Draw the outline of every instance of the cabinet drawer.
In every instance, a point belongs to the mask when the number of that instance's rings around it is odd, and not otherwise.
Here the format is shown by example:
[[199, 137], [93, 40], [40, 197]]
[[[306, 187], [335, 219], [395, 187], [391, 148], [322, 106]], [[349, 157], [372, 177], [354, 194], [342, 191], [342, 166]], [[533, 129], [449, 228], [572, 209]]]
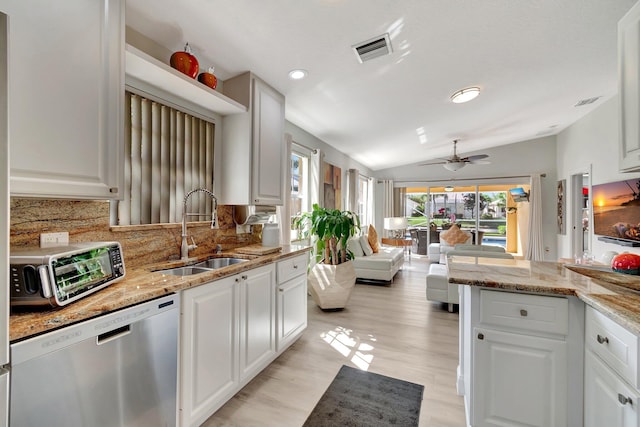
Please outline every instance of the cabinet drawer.
[[481, 290], [480, 297], [480, 323], [484, 325], [492, 325], [531, 331], [564, 335], [568, 335], [568, 300], [563, 297], [554, 297], [485, 290]]
[[307, 268], [308, 253], [283, 260], [277, 262], [277, 283], [283, 283], [299, 275], [306, 274]]
[[595, 353], [602, 358], [602, 360], [625, 380], [638, 389], [639, 384], [637, 372], [638, 346], [638, 337], [627, 330], [623, 327], [588, 305], [586, 309], [585, 334], [585, 341], [586, 347], [590, 349]]

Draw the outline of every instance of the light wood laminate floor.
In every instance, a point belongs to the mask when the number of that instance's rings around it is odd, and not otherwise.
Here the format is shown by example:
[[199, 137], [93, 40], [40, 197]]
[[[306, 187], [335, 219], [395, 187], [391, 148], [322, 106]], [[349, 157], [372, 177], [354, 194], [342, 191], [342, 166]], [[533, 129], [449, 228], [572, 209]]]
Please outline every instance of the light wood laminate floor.
[[465, 425], [464, 404], [455, 387], [458, 356], [458, 313], [449, 313], [444, 305], [425, 300], [425, 279], [428, 267], [427, 259], [414, 256], [409, 263], [408, 257], [404, 266], [391, 285], [375, 285], [357, 284], [346, 309], [336, 312], [322, 312], [309, 296], [308, 303], [308, 327], [303, 336], [208, 420], [203, 426], [266, 427], [300, 427], [343, 364], [424, 385], [424, 392], [419, 426], [458, 427]]

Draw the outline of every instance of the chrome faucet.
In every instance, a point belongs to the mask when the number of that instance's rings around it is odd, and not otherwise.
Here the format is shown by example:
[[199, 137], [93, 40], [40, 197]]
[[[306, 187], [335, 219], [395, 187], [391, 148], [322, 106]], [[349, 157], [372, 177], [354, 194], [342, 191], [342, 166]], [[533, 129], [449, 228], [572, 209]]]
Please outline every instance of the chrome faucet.
[[217, 197], [210, 191], [203, 188], [198, 188], [188, 192], [183, 201], [182, 224], [182, 231], [181, 235], [182, 239], [181, 246], [181, 260], [187, 260], [189, 257], [189, 251], [198, 248], [192, 236], [192, 244], [189, 246], [187, 239], [187, 216], [201, 216], [201, 213], [187, 213], [187, 204], [190, 197], [197, 192], [205, 192], [213, 201], [213, 205], [211, 227], [213, 229], [218, 228], [217, 207]]

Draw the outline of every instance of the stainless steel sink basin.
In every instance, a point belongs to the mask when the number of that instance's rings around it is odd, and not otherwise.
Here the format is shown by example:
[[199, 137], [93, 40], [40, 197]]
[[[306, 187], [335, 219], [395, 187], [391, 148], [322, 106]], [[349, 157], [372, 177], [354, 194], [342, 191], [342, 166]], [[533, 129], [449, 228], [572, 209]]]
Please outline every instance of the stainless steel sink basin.
[[165, 274], [179, 276], [186, 276], [198, 274], [206, 272], [213, 271], [209, 268], [204, 268], [196, 266], [186, 266], [184, 267], [180, 267], [163, 270], [157, 271]]
[[230, 257], [222, 257], [218, 258], [211, 258], [205, 261], [195, 264], [194, 267], [206, 268], [211, 269], [216, 269], [247, 261], [249, 261], [246, 259]]

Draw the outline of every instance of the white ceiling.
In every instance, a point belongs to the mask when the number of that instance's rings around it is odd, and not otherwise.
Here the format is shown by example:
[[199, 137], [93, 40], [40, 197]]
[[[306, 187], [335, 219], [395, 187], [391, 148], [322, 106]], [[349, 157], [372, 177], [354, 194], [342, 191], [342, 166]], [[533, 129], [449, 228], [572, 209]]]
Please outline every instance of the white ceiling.
[[[286, 96], [286, 119], [373, 170], [421, 162], [451, 155], [453, 139], [461, 139], [457, 149], [461, 154], [558, 133], [617, 92], [616, 30], [618, 21], [637, 0], [180, 0], [127, 0], [126, 24], [171, 51], [181, 50], [188, 40], [203, 70], [214, 64], [216, 75], [223, 80], [250, 69]], [[360, 64], [351, 46], [389, 32], [394, 53]], [[476, 85], [483, 89], [479, 97], [466, 104], [452, 104], [449, 96], [458, 89]], [[310, 73], [304, 81], [290, 81], [287, 75], [294, 68], [304, 68]], [[595, 104], [573, 107], [579, 100], [602, 96]], [[429, 141], [421, 145], [416, 131], [422, 127]]]

